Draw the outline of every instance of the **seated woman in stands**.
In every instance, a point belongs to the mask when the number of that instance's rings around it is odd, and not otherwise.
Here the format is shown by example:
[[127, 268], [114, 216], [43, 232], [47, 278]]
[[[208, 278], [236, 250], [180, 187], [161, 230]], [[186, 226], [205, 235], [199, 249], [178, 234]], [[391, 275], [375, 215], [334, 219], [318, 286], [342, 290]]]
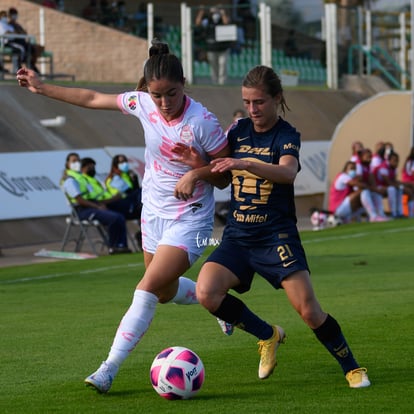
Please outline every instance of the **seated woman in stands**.
[[373, 172], [378, 186], [386, 190], [388, 201], [389, 209], [393, 218], [399, 218], [404, 217], [403, 212], [403, 207], [402, 203], [404, 195], [408, 196], [409, 216], [414, 218], [414, 212], [413, 208], [414, 200], [414, 189], [413, 187], [398, 180], [397, 175], [397, 170], [399, 162], [399, 155], [395, 152], [391, 152], [387, 159], [384, 160], [380, 165], [375, 168]]
[[114, 156], [112, 160], [111, 169], [105, 181], [106, 189], [113, 195], [121, 194], [125, 197], [133, 201], [135, 206], [136, 217], [140, 217], [141, 207], [141, 189], [137, 175], [134, 171], [130, 169], [127, 157], [122, 154]]
[[329, 196], [329, 209], [334, 214], [341, 219], [343, 223], [348, 223], [354, 219], [358, 219], [362, 212], [366, 212], [371, 222], [382, 221], [384, 220], [377, 214], [374, 203], [372, 198], [372, 194], [368, 187], [368, 184], [356, 178], [356, 163], [352, 161], [347, 161], [344, 166], [343, 170], [336, 176], [331, 186]]

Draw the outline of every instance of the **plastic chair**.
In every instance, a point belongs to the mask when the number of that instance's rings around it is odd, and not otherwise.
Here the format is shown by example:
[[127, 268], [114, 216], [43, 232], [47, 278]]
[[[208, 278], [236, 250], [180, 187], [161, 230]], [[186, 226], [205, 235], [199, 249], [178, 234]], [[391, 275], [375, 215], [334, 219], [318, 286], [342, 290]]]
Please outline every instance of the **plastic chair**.
[[[61, 246], [61, 251], [64, 251], [69, 241], [75, 241], [75, 252], [80, 252], [85, 240], [86, 240], [93, 254], [97, 255], [96, 243], [101, 243], [101, 248], [109, 246], [107, 233], [105, 228], [97, 219], [87, 220], [81, 220], [75, 206], [71, 203], [69, 203], [71, 211], [69, 216], [66, 217], [66, 227]], [[90, 234], [90, 229], [95, 229], [97, 235], [99, 236], [99, 240], [94, 242]], [[77, 233], [72, 239], [70, 238], [74, 230], [77, 230]]]

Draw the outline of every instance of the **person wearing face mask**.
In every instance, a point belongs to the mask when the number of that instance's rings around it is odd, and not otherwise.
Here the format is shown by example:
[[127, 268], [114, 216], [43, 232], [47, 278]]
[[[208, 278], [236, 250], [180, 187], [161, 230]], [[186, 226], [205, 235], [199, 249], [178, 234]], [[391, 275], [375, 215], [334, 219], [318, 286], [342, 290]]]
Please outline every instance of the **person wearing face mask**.
[[342, 171], [336, 177], [330, 189], [329, 198], [329, 209], [333, 214], [341, 219], [343, 223], [348, 223], [359, 216], [363, 211], [367, 212], [370, 222], [385, 221], [376, 212], [375, 206], [373, 201], [372, 196], [367, 184], [356, 178], [356, 163], [352, 161], [347, 161]]
[[[142, 200], [141, 189], [137, 175], [130, 167], [126, 156], [122, 154], [118, 154], [112, 158], [111, 169], [105, 181], [105, 185], [110, 194], [114, 196], [121, 195], [124, 197], [122, 204], [127, 206], [126, 218], [129, 219], [140, 220], [142, 207]], [[138, 244], [142, 249], [142, 234], [140, 229], [134, 234]]]
[[89, 197], [98, 201], [106, 205], [107, 208], [122, 214], [126, 220], [135, 220], [140, 219], [141, 208], [140, 199], [138, 200], [136, 194], [124, 192], [112, 192], [107, 189], [96, 176], [96, 163], [94, 159], [88, 157], [81, 159], [81, 168], [82, 174], [87, 181], [90, 187], [90, 192]]
[[195, 34], [204, 44], [204, 48], [206, 52], [207, 59], [210, 65], [212, 83], [222, 85], [225, 83], [227, 76], [227, 58], [233, 42], [223, 41], [216, 41], [216, 26], [230, 24], [230, 19], [223, 8], [213, 7], [207, 10], [203, 7], [201, 7], [196, 17], [195, 24], [196, 27]]
[[72, 152], [67, 155], [65, 165], [65, 169], [61, 181], [61, 187], [71, 204], [76, 210], [78, 215], [81, 220], [97, 220], [102, 224], [107, 227], [109, 242], [109, 254], [127, 253], [131, 252], [127, 244], [127, 236], [126, 223], [124, 215], [118, 212], [108, 209], [105, 203], [102, 192], [90, 179], [94, 174], [94, 166], [93, 162], [81, 163], [80, 156], [76, 153]]
[[106, 187], [111, 194], [115, 195], [121, 193], [129, 195], [130, 194], [135, 193], [140, 204], [141, 201], [141, 190], [137, 174], [132, 170], [131, 170], [126, 156], [122, 154], [114, 156], [112, 160], [111, 169], [105, 181]]

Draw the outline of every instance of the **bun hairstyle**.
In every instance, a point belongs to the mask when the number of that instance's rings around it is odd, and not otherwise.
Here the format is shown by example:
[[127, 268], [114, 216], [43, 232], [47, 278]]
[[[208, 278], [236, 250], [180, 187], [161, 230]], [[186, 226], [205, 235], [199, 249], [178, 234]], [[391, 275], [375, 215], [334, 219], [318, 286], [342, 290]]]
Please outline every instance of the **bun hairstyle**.
[[156, 38], [154, 38], [151, 42], [151, 46], [149, 50], [149, 56], [150, 58], [155, 55], [169, 54], [170, 52], [168, 44], [160, 41]]
[[185, 82], [182, 65], [179, 59], [174, 55], [170, 53], [168, 44], [162, 42], [155, 38], [151, 41], [151, 46], [149, 50], [149, 59], [145, 62], [144, 69], [144, 76], [139, 80], [136, 90], [147, 92], [148, 90], [148, 84], [153, 80], [166, 79], [170, 81], [184, 84]]

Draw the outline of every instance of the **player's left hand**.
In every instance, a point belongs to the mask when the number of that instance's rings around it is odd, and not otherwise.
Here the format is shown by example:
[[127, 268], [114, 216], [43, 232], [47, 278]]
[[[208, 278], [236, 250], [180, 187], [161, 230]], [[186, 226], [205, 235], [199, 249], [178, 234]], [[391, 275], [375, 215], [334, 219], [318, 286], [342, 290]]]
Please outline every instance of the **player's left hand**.
[[182, 176], [178, 181], [175, 187], [174, 196], [178, 199], [186, 201], [193, 197], [193, 193], [195, 188], [196, 178], [192, 173], [193, 169]]
[[26, 68], [23, 67], [18, 70], [16, 76], [19, 86], [25, 87], [34, 93], [38, 93], [41, 88], [43, 84], [36, 72], [30, 69]]
[[176, 156], [169, 160], [175, 162], [180, 162], [194, 169], [202, 167], [208, 163], [203, 159], [199, 153], [194, 147], [186, 145], [182, 143], [176, 143], [171, 150]]
[[238, 159], [226, 157], [227, 158], [218, 158], [211, 161], [211, 163], [213, 166], [211, 170], [213, 172], [221, 173], [226, 171], [235, 170], [243, 170], [247, 168], [247, 164], [246, 161]]

